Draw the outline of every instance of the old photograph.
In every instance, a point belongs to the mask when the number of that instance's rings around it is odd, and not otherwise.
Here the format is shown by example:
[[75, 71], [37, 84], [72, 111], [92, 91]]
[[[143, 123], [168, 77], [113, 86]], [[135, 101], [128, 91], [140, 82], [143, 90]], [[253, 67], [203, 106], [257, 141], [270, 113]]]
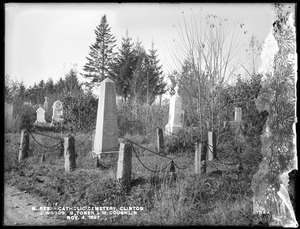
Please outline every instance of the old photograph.
[[296, 197], [298, 166], [296, 141], [297, 101], [296, 3], [10, 3], [4, 5], [4, 67], [4, 141], [2, 226], [257, 226], [298, 227], [298, 217], [296, 209]]

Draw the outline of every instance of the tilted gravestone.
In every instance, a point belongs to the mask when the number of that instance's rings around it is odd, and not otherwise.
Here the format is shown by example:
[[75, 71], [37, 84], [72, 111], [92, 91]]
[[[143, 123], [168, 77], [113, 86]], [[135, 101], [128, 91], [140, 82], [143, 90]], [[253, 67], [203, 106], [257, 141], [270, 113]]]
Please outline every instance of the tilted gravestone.
[[172, 96], [170, 100], [169, 115], [169, 119], [168, 123], [165, 127], [165, 129], [169, 135], [178, 133], [179, 130], [182, 129], [183, 125], [183, 118], [184, 112], [182, 109], [182, 99], [178, 94], [178, 87], [176, 87], [175, 90], [175, 95]]
[[107, 152], [105, 153], [111, 152], [118, 151], [119, 147], [118, 136], [117, 109], [116, 104], [116, 90], [114, 81], [108, 78], [107, 78], [101, 82], [99, 90], [99, 96], [97, 116], [96, 127], [94, 142], [93, 153], [101, 158], [101, 154]]
[[55, 101], [52, 107], [53, 109], [52, 121], [51, 125], [52, 124], [55, 122], [62, 122], [63, 120], [62, 116], [63, 114], [63, 108], [62, 103], [58, 100], [56, 101]]
[[35, 124], [37, 124], [42, 123], [40, 124], [46, 123], [45, 116], [45, 110], [41, 107], [39, 107], [36, 112], [37, 114], [37, 121], [36, 119]]

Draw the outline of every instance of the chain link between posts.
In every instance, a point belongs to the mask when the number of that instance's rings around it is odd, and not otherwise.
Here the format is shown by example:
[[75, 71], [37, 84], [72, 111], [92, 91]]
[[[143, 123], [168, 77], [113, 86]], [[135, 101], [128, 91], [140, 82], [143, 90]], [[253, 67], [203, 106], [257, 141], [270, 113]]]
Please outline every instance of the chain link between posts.
[[[135, 142], [133, 142], [137, 137], [136, 138], [132, 138], [130, 139], [124, 138], [124, 140], [130, 143], [137, 158], [144, 168], [154, 173], [164, 171], [172, 162], [176, 168], [180, 170], [184, 170], [188, 168], [192, 163], [193, 161], [193, 157], [191, 160], [188, 164], [187, 166], [183, 167], [178, 166], [174, 161], [174, 159], [178, 157], [173, 158], [160, 154], [154, 151], [142, 146]], [[142, 162], [137, 153], [135, 149], [134, 145], [144, 150], [143, 152], [147, 151], [156, 155], [169, 159], [170, 161], [163, 169], [157, 170], [153, 170], [149, 168]], [[55, 149], [60, 148], [58, 147], [62, 145], [63, 138], [60, 138], [36, 132], [29, 130], [28, 132], [35, 142], [41, 146], [48, 149], [55, 148]], [[56, 144], [51, 146], [49, 146], [44, 145], [38, 141], [37, 140], [33, 135], [33, 133], [43, 136], [58, 140], [60, 140], [61, 141]], [[86, 131], [70, 136], [74, 138], [83, 134], [89, 133], [84, 142], [90, 137], [92, 133], [96, 128], [93, 128]], [[213, 153], [212, 149], [211, 149], [213, 146], [204, 141], [198, 141], [198, 143], [206, 144], [207, 145], [210, 152]], [[217, 157], [215, 158], [220, 162], [225, 165], [236, 165], [240, 163], [227, 163], [221, 160]], [[166, 130], [163, 131], [169, 133], [174, 136], [179, 137], [179, 135], [178, 135]], [[147, 134], [154, 131], [160, 127], [155, 127], [154, 129], [150, 130], [145, 134]], [[113, 147], [106, 151], [110, 151], [114, 149], [119, 146], [119, 143]], [[224, 153], [224, 152], [218, 149], [216, 150], [219, 152]]]
[[169, 165], [169, 163], [170, 165], [172, 161], [167, 164], [163, 169], [157, 170], [153, 170], [149, 168], [142, 162], [137, 153], [135, 149], [133, 144], [130, 142], [130, 143], [132, 147], [133, 151], [135, 154], [138, 160], [144, 168], [151, 172], [155, 173], [164, 171]]
[[[175, 158], [167, 157], [169, 156], [162, 155], [156, 152], [146, 148], [136, 143], [129, 139], [126, 139], [132, 146], [134, 152], [136, 156], [139, 161], [143, 166], [143, 167], [152, 172], [160, 172], [164, 170], [168, 167], [168, 165], [173, 163], [175, 167], [179, 169], [180, 170], [184, 170], [188, 168], [191, 164], [193, 160], [193, 157], [186, 167], [181, 167], [177, 165], [174, 161]], [[151, 169], [144, 165], [138, 156], [133, 145], [135, 145], [139, 147], [145, 151], [147, 151], [154, 154], [159, 156], [162, 157], [166, 158], [170, 160], [170, 162], [164, 169], [155, 171]], [[156, 127], [155, 130], [157, 129]]]
[[30, 135], [36, 143], [45, 148], [49, 149], [54, 148], [59, 148], [57, 147], [61, 145], [61, 141], [54, 145], [50, 146], [43, 145], [43, 144], [36, 140], [37, 139], [33, 136], [32, 132], [29, 132]]

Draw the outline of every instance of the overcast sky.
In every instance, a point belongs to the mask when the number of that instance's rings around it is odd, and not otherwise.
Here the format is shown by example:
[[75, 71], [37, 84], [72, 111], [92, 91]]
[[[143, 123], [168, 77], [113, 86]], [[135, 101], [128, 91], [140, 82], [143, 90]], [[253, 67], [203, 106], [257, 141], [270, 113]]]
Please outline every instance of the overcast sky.
[[127, 30], [135, 42], [138, 38], [148, 51], [153, 40], [165, 72], [169, 71], [172, 61], [170, 50], [173, 44], [173, 40], [179, 36], [175, 26], [183, 23], [183, 13], [188, 18], [191, 14], [198, 15], [214, 14], [228, 21], [233, 24], [237, 22], [244, 23], [248, 32], [240, 42], [247, 43], [253, 33], [259, 41], [263, 42], [270, 31], [273, 21], [273, 12], [271, 4], [248, 4], [244, 3], [236, 4], [207, 4], [197, 3], [189, 4], [183, 3], [179, 4], [137, 3], [60, 3], [5, 3], [5, 73], [10, 75], [13, 79], [22, 80], [28, 87], [43, 79], [47, 80], [50, 76], [55, 82], [67, 72], [73, 64], [77, 64], [77, 70], [82, 73], [82, 69], [89, 52], [89, 46], [95, 42], [95, 35], [94, 30], [100, 23], [102, 16], [106, 14], [111, 31], [116, 37], [119, 45]]

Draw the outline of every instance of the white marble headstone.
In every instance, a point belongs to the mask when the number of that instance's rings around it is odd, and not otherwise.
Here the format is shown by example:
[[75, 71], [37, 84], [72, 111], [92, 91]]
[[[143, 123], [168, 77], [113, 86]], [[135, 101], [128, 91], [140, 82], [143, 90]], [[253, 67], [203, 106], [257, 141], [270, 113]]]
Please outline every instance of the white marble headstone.
[[240, 107], [235, 107], [235, 122], [241, 122], [242, 120], [242, 108]]
[[62, 103], [58, 100], [56, 101], [55, 101], [52, 107], [53, 109], [52, 122], [53, 124], [53, 121], [58, 122], [62, 122], [63, 120], [62, 116], [63, 114], [63, 108]]
[[175, 95], [172, 96], [170, 100], [169, 115], [169, 119], [168, 123], [165, 127], [166, 131], [171, 133], [176, 134], [183, 126], [183, 120], [184, 112], [182, 109], [182, 99], [178, 94], [178, 87], [176, 87], [175, 90]]
[[37, 114], [37, 119], [35, 123], [37, 124], [42, 123], [46, 123], [45, 116], [45, 110], [41, 107], [39, 107], [36, 112]]
[[116, 96], [116, 101], [117, 107], [120, 107], [122, 105], [123, 101], [121, 96]]
[[97, 116], [96, 129], [95, 135], [93, 152], [98, 155], [104, 152], [110, 151], [114, 151], [119, 149], [118, 136], [117, 110], [116, 103], [116, 90], [114, 81], [108, 78], [107, 78], [101, 82], [99, 89], [99, 96]]

